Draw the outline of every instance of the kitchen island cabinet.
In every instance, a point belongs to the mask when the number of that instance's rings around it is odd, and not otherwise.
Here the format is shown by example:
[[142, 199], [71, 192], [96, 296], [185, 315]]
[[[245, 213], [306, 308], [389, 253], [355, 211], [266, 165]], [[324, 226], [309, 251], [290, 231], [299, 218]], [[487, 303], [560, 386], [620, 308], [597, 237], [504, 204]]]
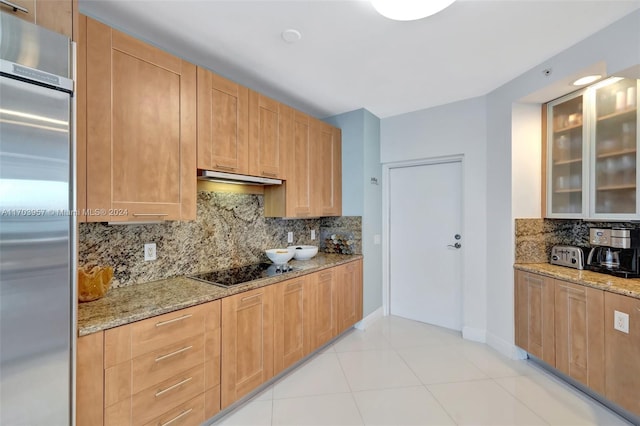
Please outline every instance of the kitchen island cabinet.
[[112, 222], [176, 220], [195, 220], [196, 203], [196, 66], [87, 17], [80, 16], [86, 26], [83, 57], [86, 63], [78, 67], [87, 74], [80, 79], [86, 86], [86, 199], [87, 221]]

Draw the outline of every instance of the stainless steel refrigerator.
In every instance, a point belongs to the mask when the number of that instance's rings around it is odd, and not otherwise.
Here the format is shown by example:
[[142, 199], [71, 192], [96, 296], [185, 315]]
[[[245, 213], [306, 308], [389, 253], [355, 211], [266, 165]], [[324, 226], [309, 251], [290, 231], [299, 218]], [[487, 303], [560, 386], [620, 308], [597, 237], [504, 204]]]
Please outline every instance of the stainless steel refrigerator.
[[0, 14], [0, 425], [68, 425], [73, 423], [74, 354], [75, 338], [75, 234], [73, 176], [73, 87], [72, 44], [68, 38], [28, 23], [5, 13]]

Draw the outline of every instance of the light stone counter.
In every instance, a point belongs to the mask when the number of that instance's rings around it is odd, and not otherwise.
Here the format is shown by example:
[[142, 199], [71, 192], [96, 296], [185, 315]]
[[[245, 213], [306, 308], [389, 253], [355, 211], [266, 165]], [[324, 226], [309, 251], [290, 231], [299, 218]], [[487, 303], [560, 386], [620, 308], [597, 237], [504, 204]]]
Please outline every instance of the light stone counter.
[[606, 274], [585, 270], [579, 270], [547, 263], [518, 263], [513, 265], [515, 269], [539, 274], [545, 276], [595, 288], [640, 299], [640, 278], [621, 278]]
[[80, 303], [78, 307], [78, 337], [192, 306], [268, 285], [361, 259], [363, 255], [344, 255], [320, 253], [312, 259], [305, 261], [289, 261], [290, 265], [301, 269], [300, 270], [273, 277], [258, 279], [242, 285], [237, 285], [228, 289], [184, 277], [177, 277], [112, 289], [102, 298], [92, 302]]

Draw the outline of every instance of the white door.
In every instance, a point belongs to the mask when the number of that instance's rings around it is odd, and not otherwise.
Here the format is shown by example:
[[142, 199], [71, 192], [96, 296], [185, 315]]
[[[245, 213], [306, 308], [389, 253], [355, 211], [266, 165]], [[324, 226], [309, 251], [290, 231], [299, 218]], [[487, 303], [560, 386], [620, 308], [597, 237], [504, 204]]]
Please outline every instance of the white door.
[[390, 314], [461, 331], [462, 323], [462, 295], [461, 258], [464, 242], [461, 233], [462, 182], [460, 161], [393, 168], [389, 169], [389, 250]]

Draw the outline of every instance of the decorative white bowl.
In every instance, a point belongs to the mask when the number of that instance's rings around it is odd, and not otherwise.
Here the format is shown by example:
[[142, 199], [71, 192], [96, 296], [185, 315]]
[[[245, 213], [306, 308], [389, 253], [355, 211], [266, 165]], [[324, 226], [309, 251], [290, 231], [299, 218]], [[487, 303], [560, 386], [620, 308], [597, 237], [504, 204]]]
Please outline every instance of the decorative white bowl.
[[311, 245], [300, 245], [296, 246], [289, 246], [288, 249], [294, 249], [295, 252], [294, 257], [297, 260], [308, 260], [314, 257], [318, 252], [318, 247]]
[[279, 248], [275, 249], [271, 249], [265, 250], [267, 257], [276, 265], [283, 265], [285, 264], [294, 257], [295, 251], [293, 248]]

